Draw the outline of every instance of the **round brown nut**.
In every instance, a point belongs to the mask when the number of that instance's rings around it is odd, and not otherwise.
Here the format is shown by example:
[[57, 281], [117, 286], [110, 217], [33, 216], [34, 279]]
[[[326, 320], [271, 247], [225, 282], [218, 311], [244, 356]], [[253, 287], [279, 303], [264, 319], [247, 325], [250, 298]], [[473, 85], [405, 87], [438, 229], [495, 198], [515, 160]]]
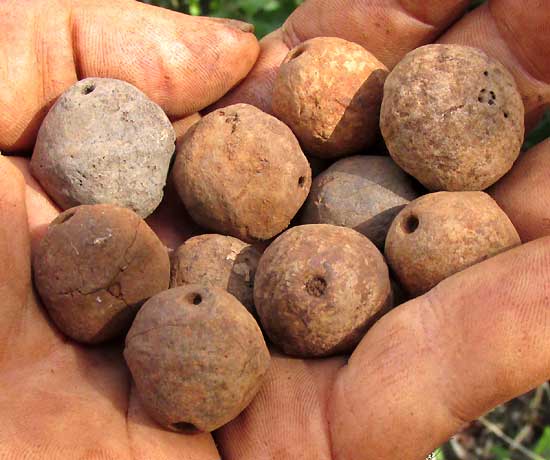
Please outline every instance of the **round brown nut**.
[[381, 254], [366, 237], [349, 228], [320, 224], [294, 227], [276, 239], [267, 249], [261, 257], [256, 276], [254, 289], [255, 305], [262, 324], [270, 339], [287, 354], [299, 357], [322, 357], [351, 351], [378, 317], [385, 312], [391, 303], [391, 289], [388, 269]]
[[101, 78], [89, 78], [78, 82], [62, 94], [46, 116], [40, 128], [31, 162], [32, 173], [48, 194], [63, 210], [81, 204], [97, 204], [108, 203], [130, 208], [142, 217], [146, 217], [154, 211], [161, 201], [171, 159], [175, 149], [175, 133], [170, 121], [159, 106], [150, 100], [138, 89], [124, 81]]
[[374, 143], [379, 133], [378, 123], [384, 83], [388, 70], [376, 57], [359, 45], [339, 38], [331, 37], [318, 37], [305, 42], [290, 51], [281, 66], [274, 84], [272, 103], [273, 113], [293, 130], [307, 153], [326, 158], [336, 158], [354, 153]]
[[524, 134], [524, 109], [520, 93], [512, 76], [503, 65], [478, 49], [456, 45], [428, 45], [410, 52], [393, 70], [386, 80], [380, 120], [381, 130], [391, 155], [397, 164], [432, 191], [482, 190], [490, 186], [510, 170], [520, 151]]
[[261, 332], [255, 320], [237, 300], [223, 289], [196, 285], [186, 285], [160, 293], [146, 302], [138, 314], [127, 336], [124, 356], [134, 379], [141, 400], [148, 413], [160, 424], [174, 431], [193, 432], [210, 432], [234, 419], [250, 402], [256, 394], [269, 367], [270, 357]]
[[284, 230], [305, 201], [311, 185], [311, 170], [296, 138], [284, 123], [252, 106], [243, 103], [217, 110], [206, 116], [191, 128], [179, 145], [173, 172], [176, 188], [190, 215], [199, 224], [220, 233], [230, 235], [245, 241], [262, 240], [271, 238]]
[[395, 219], [388, 233], [385, 249], [386, 258], [401, 285], [411, 294], [415, 296], [425, 293], [446, 278], [470, 266], [496, 255], [521, 243], [519, 236], [510, 220], [491, 197], [483, 192], [439, 192], [426, 195], [410, 203]]
[[252, 246], [233, 237], [213, 234], [207, 234], [191, 238], [178, 248], [172, 256], [171, 282], [169, 287], [175, 287], [187, 284], [200, 284], [206, 286], [218, 287], [226, 290], [240, 301], [250, 313], [255, 314], [253, 295], [253, 289], [254, 279], [260, 255], [259, 251]]
[[355, 156], [338, 161], [314, 179], [310, 193], [306, 201], [301, 218], [301, 224], [310, 224], [323, 223], [354, 228], [366, 236], [379, 248], [383, 248], [388, 229], [398, 212], [408, 203], [419, 196], [418, 188], [412, 179], [395, 164], [390, 157], [378, 156]]
[[50, 225], [33, 258], [34, 281], [41, 298], [52, 319], [63, 333], [78, 341], [86, 343], [99, 343], [126, 333], [140, 305], [151, 296], [168, 288], [170, 271], [169, 257], [165, 247], [143, 220], [132, 211], [111, 205], [83, 205], [63, 212]]

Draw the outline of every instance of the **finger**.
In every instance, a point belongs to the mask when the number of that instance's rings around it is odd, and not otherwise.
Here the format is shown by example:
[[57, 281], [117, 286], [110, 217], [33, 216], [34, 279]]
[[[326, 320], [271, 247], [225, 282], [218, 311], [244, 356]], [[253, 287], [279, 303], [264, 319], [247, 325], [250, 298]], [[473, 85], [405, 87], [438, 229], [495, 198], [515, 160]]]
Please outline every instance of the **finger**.
[[[0, 296], [3, 300], [0, 304], [2, 320], [0, 324], [0, 334], [2, 338], [11, 336], [20, 321], [20, 312], [24, 305], [30, 288], [30, 250], [25, 201], [25, 184], [22, 176], [4, 157], [0, 155], [0, 188], [2, 192], [0, 199]], [[6, 359], [7, 348], [0, 348], [0, 364]]]
[[403, 460], [422, 459], [466, 424], [497, 405], [523, 393], [550, 378], [550, 239], [546, 238], [528, 244], [498, 256], [447, 279], [429, 293], [397, 308], [377, 323], [365, 337], [337, 378], [332, 395], [329, 416], [335, 460], [374, 458], [378, 460], [394, 459], [396, 451]]
[[318, 36], [333, 36], [342, 38], [361, 44], [391, 69], [408, 51], [432, 41], [465, 11], [470, 2], [466, 0], [443, 0], [436, 2], [426, 2], [418, 0], [311, 0], [302, 4], [288, 19], [282, 28], [262, 40], [260, 58], [250, 74], [244, 82], [215, 106], [220, 107], [243, 101], [252, 104], [267, 112], [271, 112], [271, 97], [272, 87], [278, 68], [290, 49], [304, 41]]
[[513, 74], [523, 97], [526, 110], [526, 123], [529, 130], [543, 113], [544, 107], [550, 104], [550, 62], [547, 57], [547, 51], [550, 46], [550, 9], [545, 3], [538, 0], [527, 0], [520, 2], [513, 0], [490, 0], [488, 4], [481, 6], [452, 27], [440, 40], [440, 42], [463, 44], [480, 48], [503, 63]]
[[290, 459], [313, 460], [332, 460], [328, 430], [326, 409], [333, 378], [344, 361], [341, 357], [329, 360], [307, 361], [288, 358], [276, 354], [272, 358], [272, 364], [262, 388], [249, 407], [235, 420], [218, 431], [215, 436], [224, 460], [285, 460]]
[[21, 174], [25, 183], [25, 200], [27, 212], [27, 219], [33, 251], [46, 232], [48, 226], [60, 213], [59, 209], [47, 195], [40, 185], [31, 174], [29, 166], [30, 162], [27, 158], [17, 157], [8, 157], [7, 159]]
[[128, 412], [128, 434], [129, 442], [132, 447], [133, 459], [154, 459], [209, 460], [219, 460], [220, 456], [210, 434], [189, 435], [169, 431], [157, 424], [146, 414], [132, 385], [130, 393]]
[[64, 90], [78, 79], [91, 76], [117, 78], [132, 83], [161, 105], [171, 118], [180, 118], [195, 112], [217, 100], [246, 75], [256, 60], [259, 50], [255, 37], [239, 22], [227, 22], [189, 16], [130, 0], [46, 0], [38, 2], [0, 2], [0, 25], [5, 38], [0, 44], [0, 149], [17, 150], [31, 147], [41, 120], [52, 103]]
[[122, 365], [120, 354], [108, 349], [82, 351], [79, 347], [62, 346], [31, 364], [22, 360], [9, 372], [0, 373], [2, 415], [0, 419], [0, 459], [45, 459], [50, 460], [94, 458], [128, 460], [128, 442], [126, 421], [127, 395], [127, 373]]
[[45, 319], [44, 313], [37, 305], [31, 286], [30, 243], [25, 196], [25, 181], [21, 174], [6, 157], [0, 156], [0, 189], [2, 193], [0, 197], [0, 326], [0, 366], [4, 371], [12, 366], [16, 367], [31, 360], [36, 361], [49, 352], [52, 347], [58, 343], [58, 336]]
[[245, 103], [253, 105], [259, 108], [266, 113], [271, 113], [271, 96], [273, 83], [275, 79], [280, 65], [291, 48], [283, 41], [283, 32], [279, 29], [263, 38], [260, 43], [261, 50], [258, 60], [250, 73], [244, 81], [238, 86], [210, 108], [212, 110], [238, 103]]
[[520, 156], [511, 171], [488, 191], [509, 217], [518, 231], [522, 241], [526, 242], [545, 236], [550, 236], [550, 193], [550, 140], [546, 140]]
[[470, 4], [469, 0], [445, 0], [427, 3], [419, 0], [365, 0], [361, 1], [339, 0], [318, 0], [314, 2], [306, 2], [294, 12], [283, 27], [284, 41], [293, 47], [305, 40], [319, 36], [336, 36], [360, 44], [366, 48], [387, 66], [391, 68], [410, 50], [434, 40], [453, 22], [463, 13]]
[[201, 120], [201, 115], [198, 113], [194, 113], [194, 114], [174, 122], [173, 125], [176, 135], [177, 142], [181, 142], [182, 139], [186, 132], [196, 123]]

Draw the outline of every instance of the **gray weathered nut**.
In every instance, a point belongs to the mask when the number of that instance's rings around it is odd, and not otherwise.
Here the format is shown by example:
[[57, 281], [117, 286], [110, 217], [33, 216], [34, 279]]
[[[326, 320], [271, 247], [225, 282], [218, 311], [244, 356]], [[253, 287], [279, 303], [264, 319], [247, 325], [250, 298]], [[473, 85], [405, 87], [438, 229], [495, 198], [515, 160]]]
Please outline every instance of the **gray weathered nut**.
[[230, 235], [245, 241], [269, 239], [284, 230], [305, 201], [311, 185], [311, 170], [295, 136], [284, 123], [252, 106], [244, 104], [238, 104], [214, 111], [205, 117], [191, 128], [179, 145], [173, 172], [176, 188], [191, 217], [199, 224], [218, 233]]
[[391, 289], [388, 269], [381, 254], [366, 237], [349, 228], [321, 224], [294, 227], [276, 239], [262, 255], [255, 278], [254, 295], [256, 308], [264, 329], [272, 341], [287, 354], [300, 357], [321, 357], [351, 351], [378, 317], [386, 311], [391, 302]]
[[138, 314], [127, 336], [124, 355], [135, 382], [141, 400], [148, 413], [160, 424], [174, 431], [193, 432], [210, 432], [229, 422], [245, 409], [258, 391], [269, 366], [270, 357], [261, 332], [255, 320], [238, 300], [222, 289], [195, 285], [185, 285], [159, 294], [147, 301]]
[[253, 285], [260, 254], [256, 248], [233, 237], [214, 234], [207, 234], [194, 237], [189, 239], [175, 251], [171, 258], [171, 288], [187, 284], [200, 284], [206, 286], [218, 287], [226, 290], [237, 298], [251, 313], [255, 314], [253, 295]]
[[417, 184], [393, 162], [391, 158], [382, 156], [355, 156], [338, 161], [314, 179], [311, 190], [301, 215], [301, 224], [312, 224], [323, 223], [354, 228], [366, 236], [379, 247], [383, 248], [386, 235], [390, 225], [396, 215], [409, 201], [418, 197], [419, 192]]
[[370, 53], [358, 44], [334, 37], [319, 37], [304, 42], [289, 52], [279, 70], [274, 86], [272, 101], [273, 113], [293, 130], [307, 153], [326, 158], [336, 158], [354, 153], [375, 142], [379, 132], [379, 117], [384, 81], [388, 73], [387, 68]]
[[416, 296], [425, 293], [441, 281], [455, 273], [513, 247], [521, 243], [519, 236], [510, 220], [491, 197], [483, 192], [440, 192], [426, 195], [410, 203], [395, 219], [388, 233], [385, 248], [386, 258], [401, 285], [411, 294]]
[[380, 120], [381, 130], [391, 155], [397, 164], [432, 191], [484, 190], [509, 171], [519, 154], [524, 134], [524, 109], [521, 97], [513, 78], [504, 66], [478, 49], [456, 45], [428, 45], [410, 52], [393, 70], [386, 80]]
[[90, 78], [78, 82], [61, 96], [46, 116], [40, 128], [31, 162], [32, 173], [48, 194], [63, 210], [81, 204], [95, 204], [108, 203], [131, 209], [143, 217], [149, 216], [161, 201], [169, 166], [175, 147], [175, 134], [170, 122], [160, 107], [148, 99], [143, 93], [133, 86], [120, 80], [97, 78]]
[[137, 310], [146, 299], [168, 288], [170, 271], [169, 258], [165, 247], [143, 220], [131, 210], [110, 205], [83, 205], [65, 211], [51, 223], [33, 258], [34, 281], [41, 298], [52, 319], [64, 334], [80, 342], [97, 343], [108, 340], [126, 332], [130, 325]]

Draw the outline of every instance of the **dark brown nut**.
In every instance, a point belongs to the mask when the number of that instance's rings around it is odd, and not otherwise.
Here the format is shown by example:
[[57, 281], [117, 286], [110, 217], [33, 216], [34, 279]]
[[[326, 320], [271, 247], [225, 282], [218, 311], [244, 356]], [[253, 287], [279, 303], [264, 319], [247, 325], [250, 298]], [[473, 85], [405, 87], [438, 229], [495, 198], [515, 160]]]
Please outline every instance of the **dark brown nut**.
[[254, 296], [256, 308], [264, 329], [272, 341], [287, 354], [300, 357], [321, 357], [352, 351], [368, 329], [391, 305], [391, 290], [388, 269], [381, 254], [367, 238], [352, 229], [328, 225], [305, 225], [292, 228], [275, 240], [262, 255], [255, 278]]
[[223, 289], [196, 285], [186, 285], [160, 293], [146, 302], [138, 314], [127, 336], [124, 356], [134, 379], [141, 400], [150, 416], [162, 425], [172, 430], [190, 433], [197, 432], [210, 432], [229, 422], [247, 407], [258, 391], [270, 364], [270, 357], [261, 332], [255, 320], [237, 300]]
[[250, 313], [255, 314], [253, 295], [254, 278], [261, 253], [252, 246], [233, 237], [213, 234], [208, 234], [191, 238], [178, 248], [172, 256], [171, 282], [170, 286], [175, 287], [187, 284], [198, 284], [206, 286], [218, 287], [226, 290], [240, 301]]
[[40, 128], [31, 162], [32, 173], [48, 194], [64, 209], [83, 204], [97, 204], [108, 203], [131, 209], [144, 218], [151, 214], [161, 201], [171, 159], [175, 149], [175, 133], [169, 120], [160, 107], [133, 86], [120, 80], [97, 78], [90, 78], [78, 82], [63, 94], [48, 113]]
[[390, 157], [378, 156], [356, 156], [340, 160], [314, 179], [311, 190], [301, 215], [301, 224], [312, 224], [323, 223], [354, 228], [366, 236], [379, 248], [383, 248], [388, 229], [398, 212], [411, 200], [419, 196], [419, 188], [412, 179], [395, 164]]
[[256, 239], [263, 240], [271, 238], [284, 230], [305, 201], [311, 185], [311, 170], [297, 140], [288, 127], [275, 118], [250, 105], [238, 104], [214, 111], [193, 126], [179, 145], [173, 173], [177, 190], [191, 217], [199, 224], [206, 228], [250, 242]]
[[132, 211], [111, 205], [83, 205], [66, 211], [58, 216], [50, 225], [33, 258], [34, 281], [41, 298], [52, 319], [63, 333], [79, 342], [98, 343], [126, 333], [140, 305], [151, 296], [168, 288], [170, 269], [168, 253], [161, 242], [143, 220]]
[[425, 293], [446, 278], [468, 267], [505, 251], [521, 243], [519, 236], [510, 220], [491, 197], [483, 192], [440, 192], [426, 195], [412, 202], [398, 214], [388, 233], [385, 248], [386, 258], [402, 287], [415, 296]]
[[291, 127], [307, 153], [326, 158], [335, 158], [355, 153], [375, 142], [379, 132], [378, 124], [384, 81], [388, 73], [387, 68], [370, 53], [358, 44], [334, 37], [319, 37], [304, 42], [289, 52], [279, 70], [273, 89], [272, 108], [275, 115]]
[[456, 45], [428, 45], [410, 52], [394, 69], [386, 80], [380, 120], [381, 130], [391, 155], [397, 164], [432, 191], [482, 190], [490, 186], [510, 170], [520, 151], [524, 135], [524, 108], [521, 97], [513, 77], [503, 65], [478, 49]]

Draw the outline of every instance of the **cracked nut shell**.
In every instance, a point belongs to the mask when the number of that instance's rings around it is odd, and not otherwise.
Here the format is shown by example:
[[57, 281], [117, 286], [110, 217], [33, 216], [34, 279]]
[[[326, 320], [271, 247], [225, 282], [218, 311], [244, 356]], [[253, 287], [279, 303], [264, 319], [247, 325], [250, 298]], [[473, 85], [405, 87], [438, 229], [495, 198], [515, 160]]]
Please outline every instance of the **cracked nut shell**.
[[262, 255], [256, 275], [254, 291], [255, 305], [263, 327], [271, 340], [287, 354], [299, 357], [321, 357], [352, 351], [368, 329], [391, 305], [391, 289], [388, 269], [382, 255], [366, 237], [349, 228], [320, 224], [294, 227], [276, 239]]
[[191, 217], [200, 225], [219, 233], [233, 236], [245, 241], [264, 240], [269, 239], [285, 230], [306, 199], [311, 185], [311, 170], [295, 136], [284, 123], [252, 106], [243, 103], [217, 110], [206, 116], [191, 128], [179, 145], [173, 172], [174, 181], [179, 194]]
[[387, 68], [370, 53], [360, 45], [336, 37], [318, 37], [304, 42], [290, 51], [281, 66], [274, 84], [272, 103], [272, 109], [275, 116], [291, 127], [304, 149], [309, 154], [327, 158], [336, 158], [354, 153], [374, 143], [379, 134], [379, 117], [384, 81], [388, 73]]
[[399, 211], [412, 200], [419, 196], [418, 187], [411, 178], [405, 173], [387, 156], [354, 156], [336, 162], [313, 180], [312, 187], [301, 214], [301, 224], [329, 224], [353, 228], [366, 236], [379, 248], [383, 248], [387, 232], [391, 223]]
[[218, 287], [224, 289], [237, 298], [247, 309], [250, 313], [255, 314], [253, 295], [253, 287], [255, 274], [260, 256], [259, 251], [252, 246], [233, 237], [214, 234], [207, 234], [194, 237], [189, 239], [175, 251], [171, 258], [171, 280], [170, 287], [176, 287], [187, 284], [200, 284], [206, 286]]
[[168, 288], [170, 272], [169, 258], [165, 247], [143, 220], [132, 211], [111, 205], [83, 205], [63, 212], [51, 223], [33, 258], [34, 281], [41, 298], [52, 319], [63, 333], [79, 342], [96, 343], [108, 340], [126, 332], [141, 304], [151, 296]]
[[124, 356], [134, 379], [141, 400], [148, 413], [160, 424], [172, 430], [190, 433], [212, 431], [234, 419], [250, 402], [256, 394], [269, 367], [270, 357], [261, 332], [255, 320], [237, 299], [222, 289], [195, 285], [185, 285], [159, 294], [147, 301], [138, 314], [127, 336]]
[[40, 128], [31, 162], [31, 172], [47, 193], [63, 209], [83, 204], [113, 204], [131, 209], [144, 218], [153, 212], [161, 201], [171, 159], [175, 149], [175, 133], [170, 121], [159, 106], [150, 100], [134, 86], [119, 80], [99, 78], [89, 78], [78, 82], [62, 94], [46, 116]]
[[410, 52], [393, 70], [386, 80], [380, 120], [381, 129], [387, 146], [392, 157], [398, 165], [432, 191], [484, 190], [508, 172], [519, 155], [524, 135], [524, 108], [521, 97], [513, 77], [503, 65], [478, 49], [456, 45], [428, 45]]
[[385, 248], [386, 258], [402, 287], [415, 296], [423, 294], [446, 278], [468, 267], [505, 251], [521, 243], [518, 233], [509, 219], [490, 196], [483, 192], [439, 192], [426, 195], [412, 202], [399, 213], [388, 232]]

